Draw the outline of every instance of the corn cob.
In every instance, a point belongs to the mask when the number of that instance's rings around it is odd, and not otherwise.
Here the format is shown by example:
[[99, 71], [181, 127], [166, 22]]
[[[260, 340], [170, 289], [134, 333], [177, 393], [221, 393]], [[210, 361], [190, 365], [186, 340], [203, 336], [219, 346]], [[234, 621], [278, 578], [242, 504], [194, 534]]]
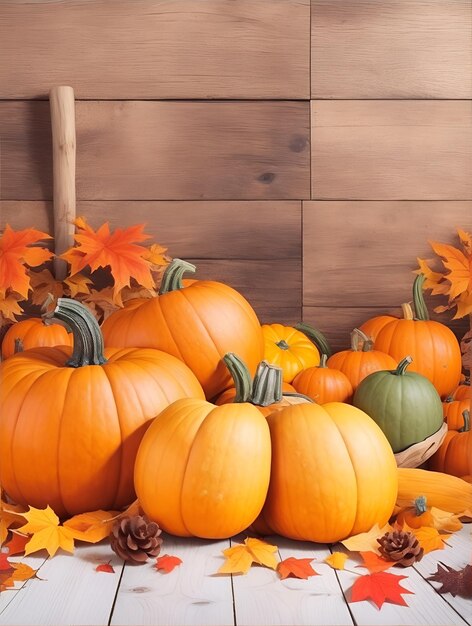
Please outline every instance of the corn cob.
[[398, 468], [398, 493], [396, 505], [400, 507], [410, 506], [417, 497], [422, 495], [426, 497], [429, 506], [433, 506], [452, 513], [461, 513], [468, 509], [472, 509], [472, 485], [460, 478], [440, 472], [413, 468]]

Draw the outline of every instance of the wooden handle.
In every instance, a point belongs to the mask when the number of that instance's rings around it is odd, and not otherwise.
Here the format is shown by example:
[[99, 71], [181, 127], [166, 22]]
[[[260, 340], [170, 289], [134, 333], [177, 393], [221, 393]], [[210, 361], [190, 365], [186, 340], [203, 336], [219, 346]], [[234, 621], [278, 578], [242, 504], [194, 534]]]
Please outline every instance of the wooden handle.
[[[49, 93], [52, 134], [53, 158], [53, 199], [55, 252], [58, 256], [73, 245], [75, 228], [73, 223], [76, 217], [76, 202], [75, 179], [76, 157], [75, 108], [74, 92], [72, 87], [66, 86], [56, 86], [51, 89]], [[54, 263], [54, 272], [57, 280], [63, 280], [67, 275], [67, 264], [65, 260], [55, 258]]]

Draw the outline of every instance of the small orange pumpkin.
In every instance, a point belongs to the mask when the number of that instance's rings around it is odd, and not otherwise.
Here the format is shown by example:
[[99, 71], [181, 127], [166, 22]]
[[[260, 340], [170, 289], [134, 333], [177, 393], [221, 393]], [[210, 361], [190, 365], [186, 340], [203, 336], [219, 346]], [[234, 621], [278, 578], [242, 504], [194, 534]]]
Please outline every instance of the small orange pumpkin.
[[341, 371], [327, 366], [327, 355], [322, 353], [320, 363], [318, 366], [308, 368], [299, 373], [295, 378], [293, 382], [294, 389], [299, 392], [311, 398], [319, 404], [335, 401], [340, 402], [350, 402], [353, 394], [353, 389], [351, 383], [345, 374]]
[[401, 526], [406, 523], [411, 528], [417, 529], [422, 527], [433, 526], [434, 522], [434, 519], [426, 504], [426, 496], [418, 496], [414, 501], [413, 506], [401, 509], [396, 518], [396, 522]]
[[363, 332], [375, 342], [376, 338], [380, 331], [387, 324], [399, 318], [391, 315], [380, 315], [369, 319], [359, 326], [359, 329]]
[[464, 422], [463, 413], [470, 408], [470, 400], [467, 399], [463, 400], [456, 400], [450, 395], [443, 403], [443, 414], [449, 430], [461, 430], [464, 426]]
[[351, 332], [351, 349], [338, 352], [332, 355], [327, 362], [328, 367], [339, 370], [346, 375], [355, 391], [362, 380], [371, 373], [383, 370], [396, 370], [397, 364], [393, 357], [379, 350], [373, 350], [373, 341], [361, 331], [356, 328]]
[[56, 322], [50, 323], [41, 318], [29, 318], [15, 323], [9, 327], [2, 341], [2, 358], [5, 359], [20, 351], [38, 347], [55, 346], [63, 345], [72, 346], [73, 340], [72, 333], [69, 333], [65, 327]]
[[472, 474], [472, 432], [470, 429], [470, 415], [469, 411], [463, 411], [464, 426], [460, 431], [449, 430], [440, 447], [429, 460], [428, 466], [431, 470], [445, 473], [460, 477], [467, 475]]
[[453, 393], [452, 396], [454, 400], [472, 400], [472, 390], [470, 378], [466, 377], [456, 388]]

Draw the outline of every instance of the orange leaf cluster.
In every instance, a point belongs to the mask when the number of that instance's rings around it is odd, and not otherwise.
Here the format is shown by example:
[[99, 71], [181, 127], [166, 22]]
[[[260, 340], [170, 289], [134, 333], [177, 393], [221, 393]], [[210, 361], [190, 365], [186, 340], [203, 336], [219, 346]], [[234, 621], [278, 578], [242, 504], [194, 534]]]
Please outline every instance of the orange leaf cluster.
[[429, 266], [427, 261], [423, 259], [418, 259], [419, 267], [417, 272], [425, 275], [424, 289], [430, 289], [433, 295], [444, 295], [448, 297], [448, 305], [435, 307], [435, 311], [440, 313], [456, 307], [455, 319], [460, 318], [472, 313], [472, 235], [458, 228], [458, 233], [461, 249], [448, 244], [433, 241], [429, 241], [433, 250], [440, 258], [444, 269], [440, 271], [433, 271]]

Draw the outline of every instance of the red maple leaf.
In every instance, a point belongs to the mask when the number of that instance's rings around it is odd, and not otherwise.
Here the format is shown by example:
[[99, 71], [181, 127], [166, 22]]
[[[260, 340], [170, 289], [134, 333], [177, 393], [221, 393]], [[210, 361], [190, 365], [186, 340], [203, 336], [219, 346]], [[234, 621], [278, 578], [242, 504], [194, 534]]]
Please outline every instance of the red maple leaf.
[[407, 578], [406, 576], [392, 574], [385, 572], [376, 572], [374, 573], [365, 575], [358, 578], [352, 587], [351, 592], [351, 602], [356, 602], [366, 600], [372, 600], [379, 609], [380, 609], [385, 601], [399, 605], [408, 606], [401, 594], [413, 594], [414, 592], [404, 588], [399, 584], [402, 579]]
[[30, 540], [30, 536], [17, 533], [13, 532], [10, 541], [5, 544], [5, 546], [8, 550], [8, 556], [12, 556], [18, 554], [24, 554], [25, 548], [26, 543]]
[[9, 554], [1, 552], [3, 553], [0, 553], [0, 571], [5, 571], [13, 569], [11, 564], [8, 560], [8, 555]]
[[115, 573], [115, 571], [112, 565], [111, 565], [109, 561], [108, 563], [102, 563], [98, 565], [95, 569], [97, 572], [114, 573]]
[[277, 570], [281, 579], [284, 579], [288, 577], [293, 577], [301, 579], [307, 579], [310, 577], [319, 574], [312, 568], [311, 564], [312, 558], [304, 558], [298, 559], [294, 557], [290, 557], [278, 563]]
[[170, 573], [173, 569], [182, 563], [181, 559], [175, 556], [165, 555], [156, 559], [156, 563], [154, 567], [158, 570], [162, 570], [166, 573]]

